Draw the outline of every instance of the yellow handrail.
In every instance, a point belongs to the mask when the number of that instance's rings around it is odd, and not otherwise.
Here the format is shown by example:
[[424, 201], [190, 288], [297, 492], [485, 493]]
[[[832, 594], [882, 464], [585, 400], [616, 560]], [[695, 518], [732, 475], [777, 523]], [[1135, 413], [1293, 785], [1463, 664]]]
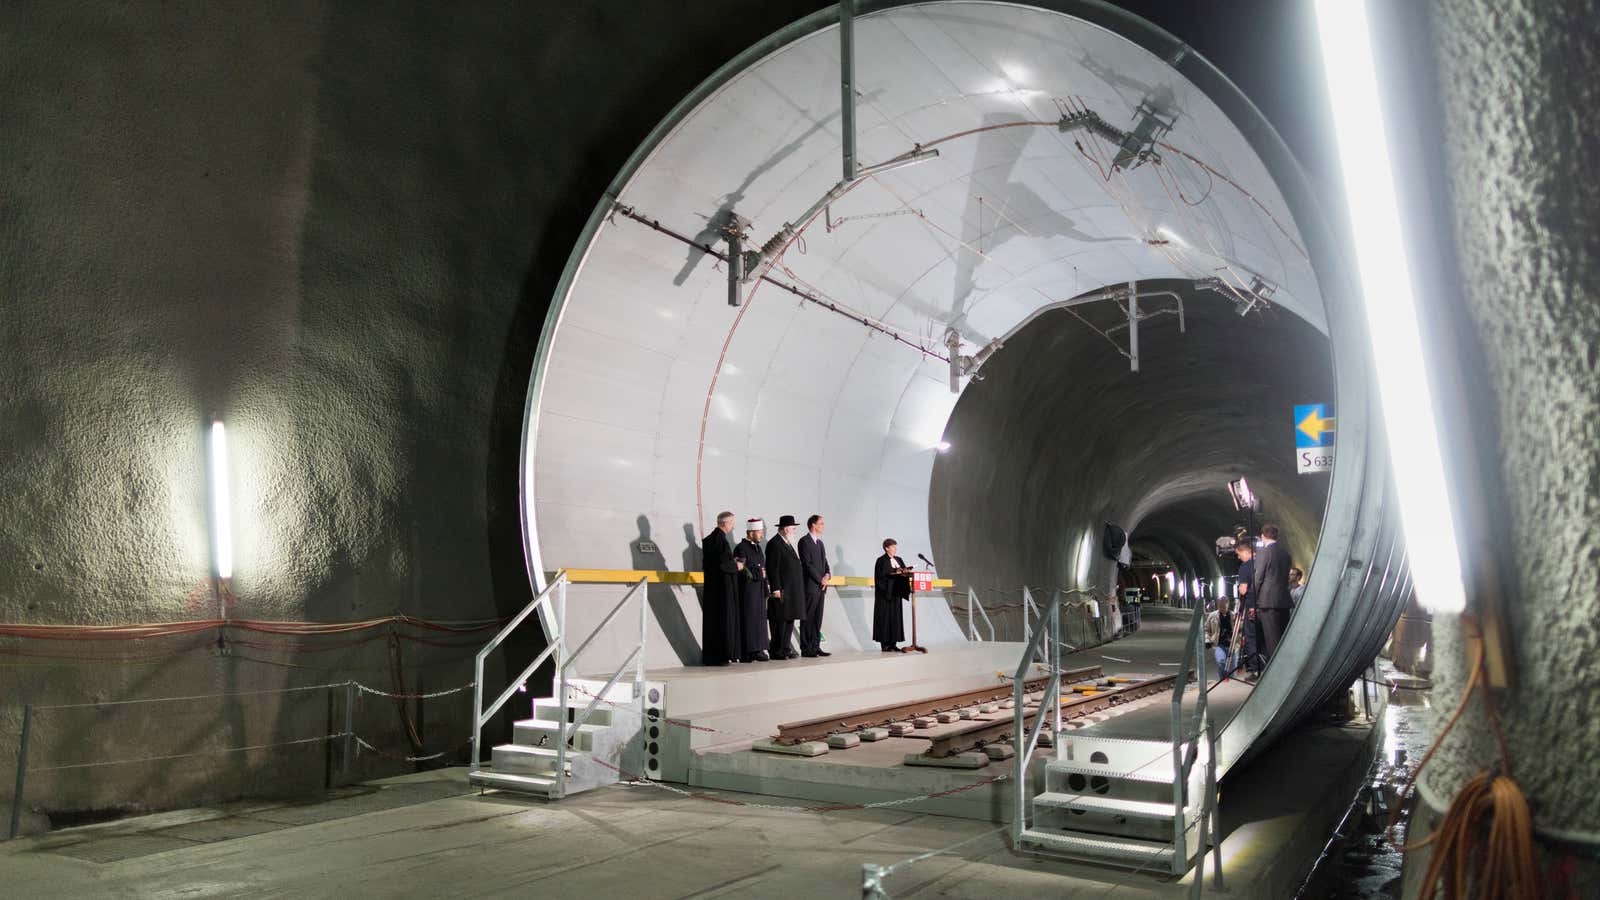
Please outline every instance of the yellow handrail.
[[[704, 583], [703, 573], [656, 570], [568, 569], [563, 569], [570, 584], [634, 584], [643, 579], [650, 583], [677, 585], [695, 585]], [[832, 580], [832, 586], [871, 587], [874, 581], [871, 576], [836, 576]], [[933, 588], [947, 588], [955, 586], [952, 579], [936, 579], [931, 582]]]

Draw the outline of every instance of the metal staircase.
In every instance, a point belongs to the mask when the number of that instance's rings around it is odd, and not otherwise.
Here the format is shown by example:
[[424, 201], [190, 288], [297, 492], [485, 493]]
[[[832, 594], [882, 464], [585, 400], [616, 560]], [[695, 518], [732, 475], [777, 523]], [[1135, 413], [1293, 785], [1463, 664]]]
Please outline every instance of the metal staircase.
[[[1191, 896], [1199, 896], [1204, 873], [1204, 855], [1208, 847], [1214, 852], [1214, 884], [1221, 890], [1220, 840], [1213, 840], [1217, 823], [1213, 728], [1207, 712], [1201, 607], [1193, 615], [1171, 701], [1171, 738], [1165, 741], [1112, 738], [1061, 730], [1058, 706], [1053, 717], [1041, 709], [1030, 732], [1025, 730], [1020, 686], [1029, 669], [1041, 655], [1053, 674], [1061, 669], [1060, 606], [1053, 604], [1029, 642], [1017, 673], [1016, 733], [1027, 737], [1018, 745], [1013, 840], [1016, 849], [1181, 876], [1197, 858], [1200, 865], [1191, 885]], [[1045, 761], [1041, 790], [1035, 793], [1028, 769], [1044, 726], [1054, 728], [1053, 754]], [[1184, 709], [1191, 668], [1195, 673], [1196, 689], [1187, 716]], [[1045, 696], [1059, 694], [1059, 683], [1053, 675]]]
[[[470, 783], [481, 787], [520, 792], [552, 799], [617, 782], [621, 775], [644, 772], [646, 706], [659, 707], [661, 685], [646, 683], [643, 663], [647, 608], [643, 579], [634, 584], [575, 651], [567, 652], [566, 615], [567, 574], [563, 572], [477, 654], [473, 751], [474, 767], [469, 776]], [[487, 709], [483, 705], [484, 660], [535, 611], [548, 642], [546, 648], [512, 681]], [[575, 677], [573, 668], [596, 637], [616, 619], [631, 601], [639, 605], [638, 642], [608, 679]], [[554, 695], [533, 700], [531, 718], [514, 722], [512, 743], [492, 747], [490, 766], [483, 766], [482, 729], [548, 659], [555, 661]], [[631, 667], [632, 680], [619, 683]]]

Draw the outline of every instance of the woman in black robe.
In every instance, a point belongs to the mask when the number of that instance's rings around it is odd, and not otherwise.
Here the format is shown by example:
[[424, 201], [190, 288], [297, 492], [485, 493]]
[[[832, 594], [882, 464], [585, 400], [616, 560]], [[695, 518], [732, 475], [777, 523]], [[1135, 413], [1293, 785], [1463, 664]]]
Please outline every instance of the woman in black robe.
[[903, 652], [897, 645], [904, 637], [902, 600], [911, 596], [910, 568], [896, 555], [897, 544], [892, 538], [883, 542], [884, 554], [876, 560], [874, 576], [874, 610], [872, 638], [879, 643], [883, 652]]

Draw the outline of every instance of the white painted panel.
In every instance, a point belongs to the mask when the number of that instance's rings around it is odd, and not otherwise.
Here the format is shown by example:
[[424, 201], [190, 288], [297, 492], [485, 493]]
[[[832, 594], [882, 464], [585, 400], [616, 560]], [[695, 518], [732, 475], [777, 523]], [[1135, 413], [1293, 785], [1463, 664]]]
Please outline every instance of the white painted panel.
[[[868, 164], [965, 130], [1059, 116], [1058, 100], [1085, 104], [1119, 127], [1131, 127], [1138, 102], [1154, 93], [1180, 113], [1168, 143], [1206, 161], [1213, 174], [1166, 150], [1164, 163], [1106, 177], [1104, 139], [1058, 133], [1052, 125], [993, 129], [939, 143], [939, 158], [863, 181], [831, 208], [835, 217], [855, 217], [831, 233], [819, 219], [780, 258], [771, 273], [941, 352], [946, 326], [978, 341], [1005, 334], [1042, 305], [1133, 278], [1203, 277], [1231, 265], [1278, 281], [1276, 303], [1321, 325], [1320, 298], [1282, 199], [1245, 141], [1212, 103], [1154, 56], [1109, 32], [1055, 13], [998, 3], [962, 2], [897, 8], [863, 17], [858, 23], [859, 157]], [[950, 409], [947, 365], [766, 283], [743, 308], [729, 308], [720, 263], [642, 225], [620, 217], [602, 227], [569, 294], [547, 363], [534, 458], [534, 510], [545, 564], [627, 568], [639, 562], [630, 548], [645, 527], [661, 547], [661, 566], [687, 566], [710, 517], [725, 507], [742, 516], [825, 513], [837, 572], [867, 574], [884, 535], [897, 536], [906, 552], [927, 551], [927, 484]], [[731, 206], [750, 221], [754, 247], [799, 215], [839, 179], [837, 34], [830, 29], [798, 40], [723, 84], [656, 146], [622, 193], [622, 202], [697, 240], [717, 242], [716, 217]], [[825, 627], [835, 650], [867, 642], [870, 601], [831, 591]], [[699, 606], [692, 592], [678, 591], [660, 608], [651, 660], [667, 660], [687, 618], [698, 630]], [[955, 620], [935, 601], [919, 606], [925, 644], [961, 640]]]

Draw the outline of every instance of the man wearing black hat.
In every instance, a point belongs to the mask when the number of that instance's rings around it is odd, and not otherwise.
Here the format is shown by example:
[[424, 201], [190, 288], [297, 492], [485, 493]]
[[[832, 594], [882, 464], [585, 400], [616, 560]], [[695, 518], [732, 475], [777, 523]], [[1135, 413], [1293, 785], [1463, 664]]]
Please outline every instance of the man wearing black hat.
[[770, 635], [769, 657], [776, 660], [793, 658], [798, 655], [791, 647], [796, 622], [803, 617], [805, 608], [805, 588], [800, 559], [793, 543], [798, 524], [792, 515], [782, 515], [776, 524], [776, 534], [766, 544], [767, 578], [771, 596], [768, 601], [767, 618]]

